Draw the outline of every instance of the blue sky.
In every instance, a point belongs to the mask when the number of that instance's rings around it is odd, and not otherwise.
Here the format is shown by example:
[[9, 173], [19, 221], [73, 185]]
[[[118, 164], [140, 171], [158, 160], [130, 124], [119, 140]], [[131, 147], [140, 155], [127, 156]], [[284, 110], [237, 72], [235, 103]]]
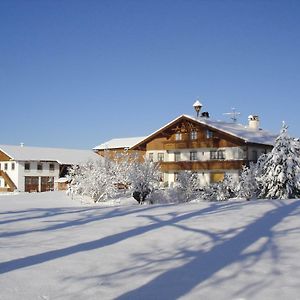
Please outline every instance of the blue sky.
[[241, 113], [239, 122], [246, 123], [249, 114], [259, 114], [262, 128], [275, 132], [279, 131], [283, 120], [287, 121], [292, 135], [300, 137], [300, 1], [284, 0], [280, 1], [174, 0], [145, 1], [51, 0], [0, 0], [0, 87], [1, 121], [0, 144], [18, 144], [23, 141], [26, 145], [77, 148], [90, 148], [111, 138], [147, 135], [182, 113], [193, 114], [192, 105], [198, 96], [206, 109], [215, 119], [224, 119], [223, 113], [230, 111], [233, 106]]

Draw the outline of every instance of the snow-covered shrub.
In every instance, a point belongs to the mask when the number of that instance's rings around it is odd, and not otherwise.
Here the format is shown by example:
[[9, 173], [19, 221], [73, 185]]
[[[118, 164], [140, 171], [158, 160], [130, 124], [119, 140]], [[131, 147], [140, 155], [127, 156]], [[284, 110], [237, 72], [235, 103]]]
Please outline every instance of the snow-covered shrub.
[[283, 124], [281, 132], [277, 139], [276, 139], [274, 147], [271, 152], [267, 154], [261, 168], [260, 173], [257, 177], [258, 184], [259, 184], [260, 191], [259, 198], [265, 198], [275, 199], [279, 198], [283, 199], [296, 198], [300, 197], [300, 148], [299, 141], [290, 137], [287, 131], [287, 126]]
[[135, 161], [131, 169], [130, 177], [131, 187], [133, 192], [133, 196], [138, 202], [142, 204], [146, 199], [146, 198], [150, 196], [154, 189], [158, 187], [160, 178], [159, 165], [160, 164], [156, 163], [145, 157], [144, 162]]
[[234, 191], [236, 183], [236, 180], [230, 174], [226, 174], [223, 181], [215, 183], [205, 186], [200, 194], [200, 198], [203, 200], [210, 201], [224, 201], [229, 199], [235, 196], [235, 191]]
[[196, 197], [198, 193], [200, 187], [199, 186], [199, 179], [197, 173], [196, 173], [189, 171], [183, 171], [178, 174], [177, 188], [179, 192], [180, 193], [181, 193], [183, 197], [183, 201], [186, 202], [192, 200], [192, 198]]

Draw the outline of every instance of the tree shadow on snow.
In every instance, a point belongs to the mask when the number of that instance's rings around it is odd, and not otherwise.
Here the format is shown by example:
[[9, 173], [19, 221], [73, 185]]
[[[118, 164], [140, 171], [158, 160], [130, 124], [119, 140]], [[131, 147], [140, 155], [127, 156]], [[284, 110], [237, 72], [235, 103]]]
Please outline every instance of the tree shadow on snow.
[[[193, 257], [185, 264], [162, 273], [147, 283], [120, 296], [115, 299], [155, 299], [158, 297], [165, 300], [177, 299], [189, 293], [193, 288], [202, 283], [224, 268], [236, 262], [245, 262], [252, 258], [250, 262], [252, 264], [262, 256], [266, 251], [270, 251], [274, 259], [278, 258], [276, 246], [272, 241], [273, 234], [272, 229], [275, 225], [279, 224], [284, 218], [293, 214], [296, 209], [300, 207], [300, 201], [289, 202], [279, 201], [273, 201], [275, 208], [265, 213], [262, 217], [258, 218], [229, 239], [224, 239], [221, 243], [217, 242], [211, 249], [206, 252], [200, 251], [193, 251], [181, 250], [183, 257], [188, 258]], [[267, 239], [258, 250], [248, 253], [243, 253], [247, 248], [262, 238]], [[248, 285], [248, 290], [254, 290], [261, 286], [259, 282]], [[212, 238], [216, 241], [216, 236], [209, 236]], [[231, 274], [232, 278], [238, 274]], [[173, 225], [179, 226], [174, 223]]]
[[[75, 209], [65, 208], [34, 209], [30, 211], [30, 215], [27, 215], [28, 211], [22, 211], [20, 216], [10, 219], [0, 221], [0, 225], [17, 222], [26, 221], [30, 221], [36, 219], [41, 219], [43, 223], [56, 223], [54, 224], [43, 228], [31, 229], [31, 228], [23, 230], [15, 231], [11, 231], [0, 233], [0, 238], [15, 236], [37, 232], [41, 232], [58, 230], [70, 227], [80, 226], [86, 224], [99, 221], [117, 217], [121, 217], [139, 212], [152, 210], [161, 207], [161, 205], [157, 205], [153, 206], [137, 206], [126, 208], [117, 208], [111, 209], [99, 207]], [[51, 218], [69, 215], [79, 213], [80, 218], [76, 215], [77, 219], [55, 219], [51, 220]], [[33, 212], [39, 214], [35, 216], [31, 216]], [[21, 215], [25, 213], [25, 216]]]
[[[39, 264], [63, 257], [82, 252], [89, 251], [112, 245], [127, 239], [138, 236], [151, 231], [159, 229], [166, 226], [170, 226], [188, 219], [211, 213], [216, 213], [224, 209], [228, 209], [232, 206], [233, 208], [240, 205], [235, 203], [212, 203], [210, 206], [198, 211], [191, 212], [173, 216], [166, 220], [161, 221], [138, 227], [106, 237], [60, 249], [53, 250], [38, 254], [22, 258], [11, 260], [6, 262], [0, 263], [0, 274], [6, 273], [15, 270]], [[123, 214], [120, 211], [117, 216], [121, 216], [138, 211], [153, 209], [157, 208], [159, 206], [151, 206], [143, 209], [135, 210]], [[62, 228], [66, 226], [66, 224], [58, 224], [51, 230]], [[110, 217], [110, 213], [102, 218], [109, 218], [117, 215], [112, 211]], [[79, 225], [84, 224], [78, 220], [77, 224]], [[84, 222], [90, 222], [88, 217]], [[72, 226], [73, 220], [68, 226]], [[36, 230], [41, 232], [41, 229]]]

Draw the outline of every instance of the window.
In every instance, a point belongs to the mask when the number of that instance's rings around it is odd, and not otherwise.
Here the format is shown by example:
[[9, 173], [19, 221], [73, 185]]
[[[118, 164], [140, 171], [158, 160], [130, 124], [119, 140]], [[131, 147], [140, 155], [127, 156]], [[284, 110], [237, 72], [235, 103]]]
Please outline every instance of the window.
[[24, 165], [25, 170], [30, 170], [30, 163], [25, 163], [25, 167]]
[[196, 161], [197, 159], [197, 152], [195, 151], [191, 151], [190, 154], [190, 161]]
[[213, 137], [213, 132], [209, 130], [206, 130], [206, 138], [209, 139]]
[[216, 159], [217, 159], [217, 151], [215, 150], [211, 150], [210, 153], [210, 159], [213, 159], [211, 160]]
[[225, 159], [225, 150], [211, 150], [210, 153], [210, 159], [215, 160], [213, 159], [217, 159], [221, 160]]
[[149, 153], [148, 157], [151, 162], [153, 162], [153, 153]]
[[160, 172], [159, 173], [159, 181], [162, 182], [164, 181], [164, 173]]
[[43, 166], [42, 163], [38, 163], [37, 165], [37, 169], [38, 171], [42, 171], [43, 170]]
[[178, 180], [178, 172], [174, 172], [174, 181], [177, 182]]
[[175, 162], [177, 162], [181, 160], [181, 153], [179, 152], [175, 152], [174, 154]]
[[217, 153], [217, 158], [220, 159], [225, 159], [225, 150], [218, 150]]
[[177, 132], [175, 136], [175, 140], [178, 141], [182, 140], [182, 134], [179, 132]]
[[4, 170], [8, 170], [8, 164], [6, 162], [4, 165]]
[[54, 171], [55, 170], [55, 166], [54, 163], [50, 163], [49, 165], [49, 169], [50, 171]]
[[252, 153], [252, 160], [255, 162], [257, 162], [258, 156], [258, 154], [256, 150], [253, 150]]
[[164, 161], [164, 153], [158, 153], [158, 161]]
[[190, 139], [192, 140], [196, 140], [197, 138], [197, 131], [191, 131], [190, 135]]
[[11, 166], [11, 170], [15, 170], [15, 163], [12, 163]]

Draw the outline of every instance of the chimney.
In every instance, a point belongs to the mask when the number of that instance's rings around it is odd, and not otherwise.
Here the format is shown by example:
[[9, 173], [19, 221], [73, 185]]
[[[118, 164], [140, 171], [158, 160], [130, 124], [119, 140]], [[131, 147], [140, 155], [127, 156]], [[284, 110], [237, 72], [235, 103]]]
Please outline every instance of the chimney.
[[256, 115], [249, 115], [248, 118], [249, 123], [248, 127], [251, 129], [255, 130], [259, 130], [259, 117]]
[[202, 112], [201, 117], [205, 118], [209, 118], [209, 112]]

